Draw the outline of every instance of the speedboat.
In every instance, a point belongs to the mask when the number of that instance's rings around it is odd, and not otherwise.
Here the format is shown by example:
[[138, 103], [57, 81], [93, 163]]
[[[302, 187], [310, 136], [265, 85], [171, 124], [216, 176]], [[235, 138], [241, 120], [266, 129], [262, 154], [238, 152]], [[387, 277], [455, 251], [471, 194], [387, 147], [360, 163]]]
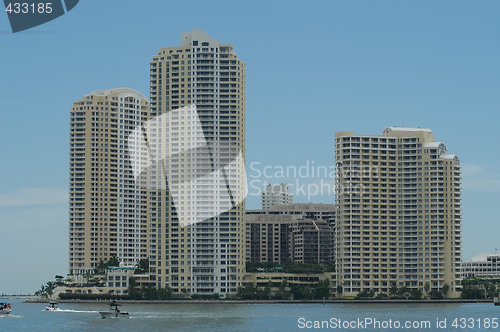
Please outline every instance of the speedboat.
[[100, 314], [102, 318], [118, 318], [122, 317], [123, 318], [128, 318], [130, 313], [122, 311], [117, 307], [122, 306], [119, 304], [115, 302], [117, 301], [113, 301], [109, 304], [111, 308], [107, 311], [99, 311], [99, 315]]
[[12, 309], [11, 305], [10, 303], [6, 303], [0, 302], [0, 315], [7, 315], [11, 313]]
[[58, 311], [61, 309], [58, 307], [58, 303], [56, 302], [51, 301], [47, 307], [45, 307], [45, 311]]

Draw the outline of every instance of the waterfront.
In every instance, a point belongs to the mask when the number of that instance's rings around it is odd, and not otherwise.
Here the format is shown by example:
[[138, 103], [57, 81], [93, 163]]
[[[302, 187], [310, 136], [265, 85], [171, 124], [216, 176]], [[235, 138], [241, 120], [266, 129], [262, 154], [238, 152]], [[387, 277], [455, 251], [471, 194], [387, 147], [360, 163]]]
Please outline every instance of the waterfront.
[[[72, 331], [76, 330], [89, 331], [110, 331], [119, 330], [134, 331], [145, 329], [152, 331], [281, 331], [306, 330], [308, 328], [299, 328], [299, 318], [304, 326], [315, 321], [328, 321], [333, 318], [349, 321], [372, 319], [381, 322], [395, 321], [406, 322], [430, 322], [430, 328], [412, 328], [406, 330], [413, 331], [458, 331], [493, 331], [499, 328], [478, 328], [479, 321], [482, 325], [487, 319], [500, 318], [500, 308], [487, 303], [431, 304], [427, 303], [389, 304], [340, 303], [314, 304], [220, 304], [186, 303], [152, 304], [127, 303], [123, 305], [123, 310], [130, 312], [131, 317], [127, 319], [100, 319], [97, 311], [107, 309], [106, 303], [60, 303], [61, 312], [44, 312], [45, 303], [24, 303], [22, 299], [9, 300], [13, 307], [12, 317], [0, 317], [0, 331]], [[462, 318], [474, 318], [474, 328], [457, 329], [452, 326], [453, 320]], [[386, 331], [391, 329], [375, 329], [371, 326], [363, 326], [365, 331]], [[446, 328], [436, 329], [437, 319], [442, 323], [446, 318]]]

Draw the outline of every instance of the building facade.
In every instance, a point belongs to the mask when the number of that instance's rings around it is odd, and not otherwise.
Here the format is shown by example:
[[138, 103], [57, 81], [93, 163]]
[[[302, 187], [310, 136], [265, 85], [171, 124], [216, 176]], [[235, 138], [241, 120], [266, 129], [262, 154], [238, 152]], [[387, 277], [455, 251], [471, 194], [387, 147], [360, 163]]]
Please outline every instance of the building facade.
[[247, 210], [245, 219], [246, 231], [246, 261], [253, 261], [283, 263], [288, 261], [300, 263], [315, 263], [328, 264], [333, 261], [333, 230], [335, 219], [335, 205], [329, 204], [296, 203], [287, 205], [276, 205], [266, 210]]
[[458, 156], [448, 154], [446, 144], [434, 141], [434, 136], [429, 129], [388, 127], [379, 135], [357, 135], [351, 132], [337, 132], [335, 138], [336, 187], [337, 219], [335, 229], [335, 251], [337, 271], [336, 286], [342, 286], [344, 295], [354, 295], [365, 289], [387, 293], [392, 284], [403, 287], [423, 289], [427, 283], [433, 289], [441, 289], [446, 283], [450, 288], [449, 296], [456, 296], [461, 287], [461, 170]]
[[[245, 253], [244, 238], [244, 203], [235, 197], [240, 196], [244, 180], [224, 196], [223, 192], [227, 191], [227, 178], [241, 177], [241, 169], [231, 166], [237, 154], [245, 155], [245, 64], [235, 53], [232, 45], [221, 43], [198, 29], [188, 33], [182, 33], [180, 46], [165, 47], [159, 50], [150, 63], [150, 85], [151, 117], [160, 117], [178, 109], [180, 118], [171, 118], [179, 125], [166, 128], [156, 127], [150, 134], [151, 155], [161, 163], [150, 171], [150, 184], [156, 189], [150, 190], [150, 270], [157, 287], [170, 287], [174, 294], [182, 292], [194, 294], [222, 294], [235, 293], [243, 278]], [[182, 118], [184, 111], [190, 109], [194, 115], [194, 106], [203, 131], [197, 138], [204, 146], [189, 144], [191, 138], [186, 132], [196, 133], [196, 129], [187, 122], [193, 119]], [[171, 141], [177, 141], [179, 148], [173, 147], [172, 155], [164, 164], [161, 160], [165, 147], [155, 138], [163, 135], [162, 130], [167, 131]], [[191, 195], [186, 193], [182, 179], [189, 179], [196, 183]], [[214, 172], [201, 174], [201, 169], [192, 165], [197, 157], [203, 166], [211, 168]], [[172, 174], [178, 171], [180, 182], [162, 173]], [[203, 215], [215, 215], [207, 220]], [[203, 222], [193, 222], [199, 216]], [[188, 173], [184, 164], [190, 164]], [[220, 204], [226, 204], [227, 208], [221, 208]], [[162, 185], [166, 180], [168, 187]]]
[[291, 225], [290, 244], [290, 254], [292, 262], [301, 263], [317, 263], [325, 265], [331, 264], [333, 261], [333, 230], [330, 223], [326, 220], [321, 219], [315, 220], [306, 220], [298, 220]]
[[261, 195], [261, 201], [262, 209], [265, 210], [269, 209], [275, 205], [287, 205], [293, 203], [293, 195], [289, 191], [289, 187], [287, 183], [282, 183], [278, 185], [274, 185], [268, 184], [265, 190]]
[[462, 262], [462, 274], [463, 278], [477, 277], [488, 278], [496, 278], [500, 277], [500, 255], [496, 254], [495, 255], [491, 254], [493, 255], [489, 255], [484, 259], [479, 259], [468, 262]]
[[106, 261], [115, 256], [125, 265], [134, 265], [141, 259], [146, 259], [148, 255], [147, 202], [147, 192], [144, 188], [147, 178], [135, 176], [136, 171], [144, 166], [141, 159], [130, 158], [129, 152], [129, 144], [134, 144], [134, 140], [129, 139], [130, 133], [148, 119], [149, 111], [149, 101], [145, 96], [134, 90], [126, 88], [111, 89], [94, 91], [73, 104], [70, 115], [70, 198], [69, 221], [69, 274], [83, 274], [94, 271], [100, 261]]

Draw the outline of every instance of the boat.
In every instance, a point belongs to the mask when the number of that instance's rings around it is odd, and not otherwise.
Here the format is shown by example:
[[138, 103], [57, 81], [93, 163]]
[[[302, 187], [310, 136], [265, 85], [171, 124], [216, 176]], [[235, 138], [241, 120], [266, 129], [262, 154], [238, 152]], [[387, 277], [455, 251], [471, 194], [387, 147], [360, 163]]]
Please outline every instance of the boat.
[[494, 299], [494, 305], [496, 306], [500, 306], [500, 294], [499, 297], [495, 298]]
[[130, 313], [122, 311], [119, 309], [120, 303], [119, 305], [116, 301], [112, 301], [109, 305], [110, 305], [110, 309], [107, 311], [99, 311], [99, 315], [100, 314], [102, 318], [118, 318], [122, 317], [123, 318], [128, 318]]
[[6, 315], [11, 313], [12, 309], [12, 308], [10, 303], [6, 303], [0, 302], [0, 315]]
[[45, 311], [59, 311], [60, 309], [57, 302], [51, 301], [47, 307], [45, 307]]

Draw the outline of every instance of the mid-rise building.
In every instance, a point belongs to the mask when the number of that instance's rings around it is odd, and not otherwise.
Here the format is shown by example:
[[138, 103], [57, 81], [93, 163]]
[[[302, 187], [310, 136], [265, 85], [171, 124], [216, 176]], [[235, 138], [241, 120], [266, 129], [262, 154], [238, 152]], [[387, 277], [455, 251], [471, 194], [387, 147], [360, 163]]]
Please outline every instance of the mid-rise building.
[[333, 227], [335, 220], [335, 205], [329, 204], [296, 203], [288, 205], [277, 205], [265, 210], [247, 210], [245, 219], [246, 231], [246, 261], [253, 261], [283, 263], [289, 261], [301, 263], [315, 263], [330, 264], [333, 259]]
[[361, 135], [350, 132], [337, 132], [335, 137], [336, 189], [337, 218], [335, 226], [335, 250], [337, 273], [336, 286], [341, 286], [345, 295], [354, 295], [365, 289], [387, 293], [392, 284], [413, 289], [424, 289], [426, 284], [437, 291], [447, 284], [450, 288], [449, 296], [456, 296], [461, 287], [461, 173], [459, 157], [451, 155], [444, 143], [435, 141], [430, 129], [387, 127], [381, 135]]
[[478, 257], [469, 262], [462, 262], [462, 274], [463, 278], [475, 277], [490, 278], [496, 278], [500, 277], [500, 254], [492, 254], [485, 257]]
[[320, 219], [316, 220], [298, 220], [291, 225], [290, 244], [290, 254], [292, 262], [301, 263], [317, 263], [325, 265], [331, 264], [333, 261], [333, 230], [330, 223], [327, 220]]
[[289, 187], [287, 183], [282, 183], [278, 185], [274, 185], [268, 184], [265, 190], [261, 195], [261, 199], [262, 209], [266, 210], [270, 208], [275, 205], [285, 205], [293, 203], [293, 195], [289, 191]]
[[[105, 262], [115, 255], [123, 265], [135, 265], [139, 260], [148, 258], [147, 201], [148, 197], [145, 182], [148, 178], [142, 177], [135, 178], [135, 173], [144, 166], [142, 158], [133, 159], [129, 153], [129, 144], [135, 144], [134, 140], [129, 138], [130, 133], [149, 118], [149, 101], [143, 94], [128, 88], [111, 89], [94, 91], [73, 104], [70, 115], [70, 198], [69, 221], [69, 274], [83, 274], [94, 271], [101, 261]], [[138, 149], [139, 153], [147, 153]]]
[[[150, 271], [157, 287], [170, 287], [174, 294], [182, 292], [194, 294], [222, 294], [235, 293], [243, 278], [245, 253], [244, 202], [240, 202], [244, 181], [237, 180], [227, 195], [227, 179], [241, 178], [241, 165], [234, 167], [232, 163], [238, 154], [245, 156], [245, 63], [239, 58], [230, 44], [223, 44], [198, 29], [188, 33], [182, 33], [180, 46], [162, 47], [150, 62], [151, 117], [161, 117], [179, 109], [168, 124], [169, 128], [155, 127], [149, 135], [152, 158], [160, 161], [158, 167], [150, 170], [150, 185], [154, 188], [150, 192]], [[162, 161], [166, 147], [158, 138], [167, 133], [172, 151], [166, 151], [170, 156], [166, 162]], [[199, 120], [202, 130], [201, 134], [193, 125]], [[174, 179], [163, 173], [171, 174], [175, 171], [178, 176]], [[202, 169], [192, 165], [201, 161]], [[187, 183], [188, 179], [197, 184], [193, 187]], [[201, 141], [203, 145], [192, 145]], [[190, 131], [194, 136], [186, 135]], [[166, 180], [168, 187], [163, 186]], [[208, 219], [205, 215], [214, 216]], [[228, 208], [221, 208], [225, 204]]]

